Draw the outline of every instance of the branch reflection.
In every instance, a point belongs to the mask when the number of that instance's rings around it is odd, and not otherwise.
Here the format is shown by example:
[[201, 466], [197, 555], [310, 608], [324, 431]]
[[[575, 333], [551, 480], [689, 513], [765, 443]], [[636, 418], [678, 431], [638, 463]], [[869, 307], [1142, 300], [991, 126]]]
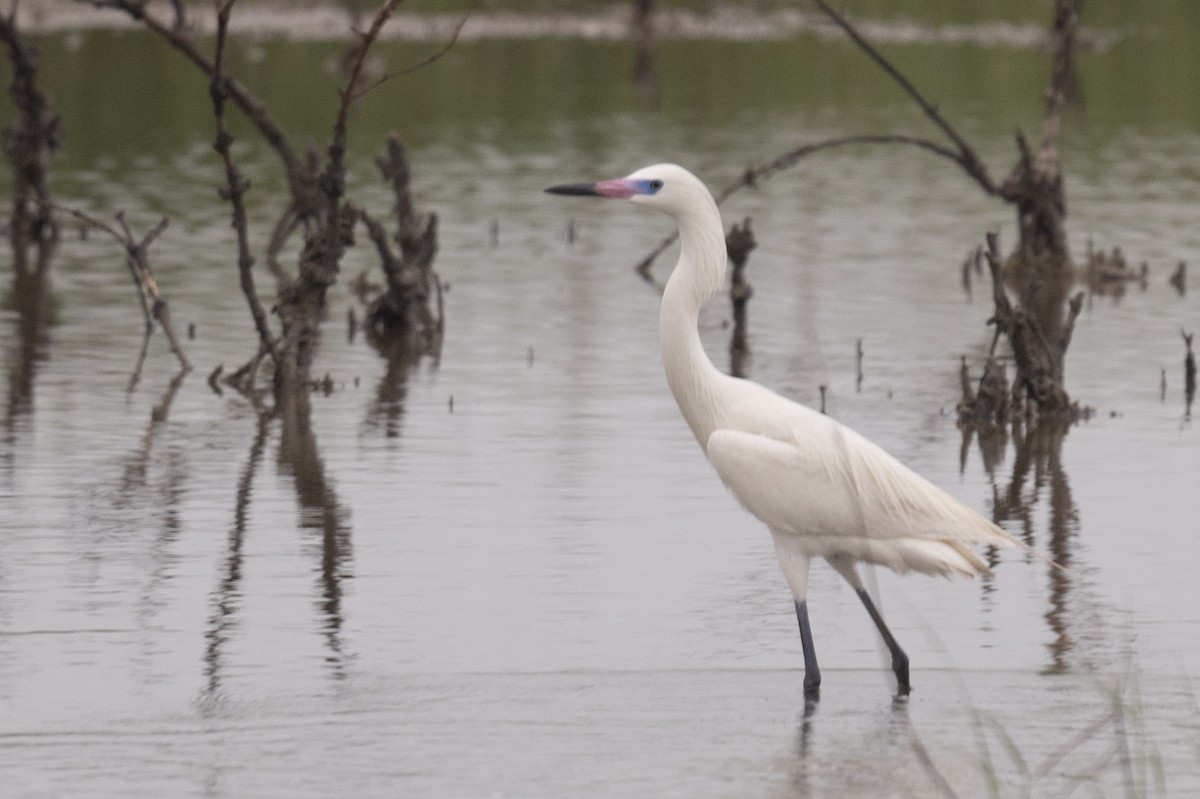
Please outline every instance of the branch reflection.
[[280, 397], [275, 407], [269, 410], [256, 404], [257, 426], [246, 463], [239, 477], [234, 508], [234, 519], [228, 536], [227, 549], [217, 586], [212, 595], [212, 608], [207, 627], [204, 660], [205, 688], [200, 700], [202, 707], [219, 701], [224, 677], [224, 650], [234, 628], [244, 592], [242, 586], [244, 549], [254, 485], [262, 462], [271, 422], [278, 418], [281, 427], [277, 462], [281, 473], [290, 477], [298, 502], [300, 530], [318, 532], [319, 550], [317, 597], [318, 622], [327, 652], [326, 659], [335, 678], [344, 678], [346, 657], [343, 641], [342, 579], [346, 576], [351, 552], [351, 530], [320, 455], [311, 420], [311, 393], [302, 389]]
[[124, 465], [120, 486], [122, 498], [127, 500], [134, 492], [145, 487], [154, 444], [169, 418], [170, 409], [188, 371], [180, 371], [171, 379], [158, 404], [152, 408], [148, 425], [143, 433], [140, 445]]
[[327, 659], [337, 677], [344, 676], [345, 655], [341, 635], [343, 623], [342, 608], [343, 589], [341, 582], [346, 573], [351, 553], [351, 530], [332, 484], [327, 476], [311, 424], [311, 395], [305, 390], [285, 392], [278, 400], [276, 410], [282, 425], [278, 461], [281, 471], [291, 475], [299, 504], [301, 530], [319, 532], [321, 548], [318, 607], [321, 615], [322, 630], [329, 652]]
[[431, 354], [436, 369], [441, 348], [430, 353], [408, 337], [398, 336], [387, 338], [375, 336], [368, 330], [367, 341], [386, 362], [386, 368], [376, 388], [375, 396], [367, 408], [366, 424], [368, 429], [381, 430], [387, 439], [399, 439], [407, 395], [407, 384], [409, 376], [426, 354]]
[[[150, 567], [145, 585], [140, 594], [139, 627], [150, 631], [155, 612], [167, 603], [161, 595], [171, 576], [174, 548], [183, 527], [180, 510], [185, 494], [184, 487], [189, 475], [187, 448], [179, 445], [172, 446], [170, 441], [155, 454], [155, 447], [168, 423], [172, 406], [188, 372], [181, 370], [170, 380], [157, 404], [152, 407], [149, 420], [139, 443], [120, 468], [121, 479], [113, 504], [119, 508], [141, 507], [153, 517], [147, 526], [157, 531], [149, 552]], [[150, 479], [152, 465], [155, 469], [155, 479]]]
[[[8, 360], [8, 389], [4, 416], [3, 439], [4, 446], [2, 454], [7, 470], [11, 474], [13, 452], [22, 423], [32, 411], [35, 380], [38, 367], [48, 356], [49, 330], [55, 322], [53, 294], [48, 276], [53, 247], [38, 248], [36, 269], [16, 268], [11, 289], [4, 305], [17, 313], [15, 335], [11, 336]], [[15, 267], [25, 260], [23, 256], [16, 260]]]
[[271, 416], [265, 413], [258, 413], [256, 430], [247, 461], [239, 478], [234, 509], [234, 521], [229, 533], [226, 554], [218, 586], [213, 596], [212, 612], [208, 620], [204, 661], [205, 690], [201, 703], [211, 703], [219, 698], [222, 673], [222, 651], [236, 622], [234, 617], [240, 602], [244, 543], [253, 486], [265, 447]]
[[[1047, 673], [1061, 673], [1069, 670], [1068, 656], [1075, 647], [1075, 638], [1071, 632], [1070, 604], [1074, 578], [1071, 569], [1074, 559], [1073, 547], [1080, 527], [1079, 511], [1075, 503], [1061, 455], [1062, 447], [1070, 427], [1068, 423], [1042, 420], [1028, 428], [1018, 419], [1012, 426], [1012, 441], [1015, 452], [1011, 475], [1002, 490], [996, 473], [1007, 449], [1008, 431], [1004, 426], [990, 425], [975, 427], [964, 424], [960, 464], [964, 468], [972, 437], [977, 435], [983, 464], [993, 488], [993, 521], [999, 524], [1009, 521], [1019, 522], [1021, 539], [1032, 547], [1035, 543], [1035, 510], [1045, 501], [1048, 506], [1049, 557], [1057, 566], [1048, 563], [1049, 606], [1044, 616], [1054, 637], [1049, 646], [1051, 658]], [[995, 565], [998, 558], [994, 551], [987, 554], [990, 565]], [[985, 582], [985, 591], [992, 587]]]

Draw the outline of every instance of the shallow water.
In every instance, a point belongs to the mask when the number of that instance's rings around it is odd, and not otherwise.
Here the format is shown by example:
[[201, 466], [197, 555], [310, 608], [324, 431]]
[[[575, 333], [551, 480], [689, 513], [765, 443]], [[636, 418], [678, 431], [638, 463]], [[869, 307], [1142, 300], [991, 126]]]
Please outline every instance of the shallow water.
[[[726, 221], [752, 215], [761, 246], [750, 257], [751, 377], [810, 404], [827, 384], [832, 413], [1036, 547], [1038, 557], [1000, 554], [994, 579], [976, 584], [876, 573], [889, 622], [914, 663], [912, 700], [895, 706], [873, 632], [854, 595], [827, 568], [815, 568], [809, 601], [826, 685], [819, 707], [805, 709], [792, 605], [765, 532], [730, 499], [697, 450], [666, 391], [656, 347], [657, 292], [631, 269], [667, 230], [663, 220], [622, 205], [573, 202], [540, 193], [550, 183], [623, 174], [646, 162], [676, 157], [719, 187], [749, 164], [823, 136], [921, 124], [902, 100], [797, 90], [782, 102], [682, 81], [666, 47], [658, 113], [622, 82], [626, 61], [617, 46], [590, 46], [581, 62], [611, 74], [578, 84], [570, 69], [510, 108], [429, 98], [409, 122], [419, 204], [442, 218], [438, 270], [448, 283], [446, 344], [437, 363], [389, 364], [345, 332], [349, 293], [335, 288], [317, 369], [336, 389], [312, 398], [308, 424], [264, 423], [242, 397], [212, 394], [203, 375], [252, 355], [252, 329], [236, 284], [226, 209], [212, 197], [221, 176], [208, 145], [203, 90], [189, 106], [187, 73], [164, 73], [166, 123], [147, 136], [146, 110], [106, 118], [55, 175], [61, 201], [107, 214], [126, 207], [137, 226], [173, 218], [151, 255], [178, 324], [198, 326], [186, 348], [198, 371], [179, 380], [161, 335], [131, 388], [142, 323], [117, 249], [99, 235], [65, 241], [54, 267], [54, 322], [26, 337], [16, 310], [3, 311], [7, 383], [0, 479], [0, 764], [13, 795], [816, 796], [928, 796], [942, 783], [959, 795], [1061, 795], [1079, 781], [1105, 795], [1190, 795], [1200, 783], [1193, 675], [1200, 673], [1200, 618], [1193, 599], [1198, 431], [1183, 415], [1180, 327], [1196, 328], [1200, 301], [1166, 284], [1176, 261], [1196, 258], [1199, 149], [1189, 103], [1166, 98], [1139, 117], [1122, 114], [1103, 82], [1074, 117], [1066, 146], [1073, 248], [1119, 245], [1152, 268], [1148, 288], [1088, 301], [1069, 354], [1069, 389], [1098, 413], [1062, 439], [988, 463], [954, 425], [960, 355], [976, 364], [989, 343], [987, 287], [964, 293], [958, 265], [989, 228], [1012, 240], [1012, 215], [942, 163], [885, 149], [826, 154], [729, 203]], [[1011, 119], [1036, 118], [1037, 54], [954, 47], [948, 57], [1032, 75], [1027, 102], [980, 103], [970, 86], [946, 87], [935, 48], [909, 48], [919, 75], [961, 99], [963, 124], [998, 175], [1011, 161]], [[479, 44], [444, 66], [461, 79], [496, 63], [536, 63], [568, 49], [563, 43]], [[269, 154], [247, 137], [240, 156], [254, 182], [256, 236], [264, 237], [281, 186]], [[388, 207], [367, 158], [394, 115], [363, 112], [352, 185], [375, 208]], [[756, 45], [712, 44], [730, 87], [756, 74]], [[728, 366], [728, 307], [715, 301], [702, 318], [702, 335], [718, 366]], [[58, 75], [58, 96], [82, 96], [138, 62], [130, 56], [83, 76]], [[136, 37], [89, 33], [78, 50], [96, 59], [145, 47]], [[1084, 79], [1126, 63], [1120, 48], [1091, 62]], [[825, 43], [812, 60], [854, 62], [850, 51]], [[296, 60], [320, 64], [333, 47], [298, 46]], [[264, 86], [282, 45], [261, 45]], [[860, 337], [866, 353], [862, 389], [856, 388], [854, 347]], [[288, 111], [290, 130], [321, 129], [300, 111]], [[371, 262], [361, 245], [344, 268], [350, 277]], [[67, 106], [67, 129], [90, 118], [82, 103]], [[65, 60], [72, 47], [55, 38], [46, 47]]]

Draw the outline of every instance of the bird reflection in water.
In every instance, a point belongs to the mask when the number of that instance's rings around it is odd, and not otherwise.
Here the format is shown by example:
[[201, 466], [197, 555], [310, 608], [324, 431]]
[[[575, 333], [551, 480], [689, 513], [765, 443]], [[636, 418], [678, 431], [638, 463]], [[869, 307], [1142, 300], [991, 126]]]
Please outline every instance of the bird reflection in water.
[[[838, 795], [907, 795], [897, 787], [907, 781], [915, 781], [909, 788], [912, 795], [953, 797], [957, 795], [947, 778], [935, 763], [934, 756], [915, 726], [909, 714], [909, 696], [895, 695], [886, 711], [886, 724], [876, 725], [873, 710], [868, 740], [858, 740], [859, 751], [871, 751], [869, 762], [849, 756], [842, 740], [845, 735], [843, 709], [839, 708], [831, 720], [838, 740], [818, 741], [818, 700], [807, 698], [795, 733], [794, 756], [789, 765], [789, 777], [784, 796], [798, 798], [824, 795], [831, 786], [837, 785]], [[916, 784], [921, 786], [920, 793], [915, 792]], [[919, 767], [910, 770], [909, 764]]]

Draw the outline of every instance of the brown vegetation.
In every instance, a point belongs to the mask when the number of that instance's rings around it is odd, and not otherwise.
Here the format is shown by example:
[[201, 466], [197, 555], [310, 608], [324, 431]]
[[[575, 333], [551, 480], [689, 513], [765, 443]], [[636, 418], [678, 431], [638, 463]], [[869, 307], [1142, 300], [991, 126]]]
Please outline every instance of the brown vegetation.
[[[417, 218], [408, 193], [408, 168], [398, 137], [392, 134], [384, 172], [397, 188], [400, 256], [392, 255], [381, 227], [365, 210], [346, 197], [346, 162], [349, 111], [353, 103], [388, 76], [364, 88], [364, 66], [371, 49], [400, 0], [388, 0], [381, 5], [346, 57], [346, 72], [331, 137], [323, 157], [314, 149], [302, 155], [271, 115], [266, 104], [226, 70], [224, 55], [235, 0], [224, 0], [217, 5], [215, 51], [210, 59], [185, 23], [181, 5], [176, 5], [174, 19], [168, 22], [151, 14], [142, 0], [93, 0], [93, 6], [118, 10], [170, 45], [208, 77], [216, 127], [214, 147], [223, 161], [226, 183], [220, 195], [231, 204], [232, 227], [236, 230], [238, 277], [259, 340], [256, 354], [223, 381], [245, 391], [254, 387], [260, 365], [268, 359], [272, 365], [272, 381], [276, 398], [311, 385], [310, 373], [326, 311], [326, 293], [339, 277], [343, 254], [354, 242], [354, 229], [361, 219], [377, 248], [389, 288], [368, 314], [368, 325], [377, 338], [396, 336], [410, 343], [420, 339], [420, 352], [432, 352], [441, 341], [440, 283], [431, 265], [437, 246], [436, 217]], [[291, 198], [271, 232], [265, 260], [277, 283], [277, 300], [272, 310], [281, 328], [277, 334], [258, 298], [244, 198], [250, 187], [239, 171], [232, 153], [233, 138], [226, 121], [226, 104], [233, 104], [251, 123], [279, 158]], [[278, 260], [289, 239], [300, 230], [305, 237], [293, 275]], [[428, 306], [432, 298], [439, 300], [436, 321]], [[219, 367], [210, 380], [216, 386]]]
[[[145, 322], [145, 338], [149, 337], [153, 329], [153, 323], [157, 321], [167, 337], [172, 352], [179, 361], [182, 372], [188, 372], [192, 368], [183, 350], [182, 345], [172, 323], [169, 304], [162, 292], [154, 275], [148, 256], [149, 247], [168, 226], [169, 220], [165, 217], [140, 240], [136, 238], [126, 221], [124, 212], [118, 212], [115, 218], [118, 228], [78, 210], [68, 210], [70, 214], [86, 226], [106, 232], [122, 246], [126, 254], [126, 260], [138, 292]], [[147, 297], [152, 301], [148, 304]]]

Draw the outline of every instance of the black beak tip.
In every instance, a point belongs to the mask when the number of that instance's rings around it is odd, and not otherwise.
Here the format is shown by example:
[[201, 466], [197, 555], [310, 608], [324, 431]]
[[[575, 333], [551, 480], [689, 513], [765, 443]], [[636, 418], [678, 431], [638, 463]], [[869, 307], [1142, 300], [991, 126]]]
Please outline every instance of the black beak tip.
[[575, 183], [558, 185], [547, 188], [544, 191], [551, 194], [573, 196], [599, 196], [594, 183]]

